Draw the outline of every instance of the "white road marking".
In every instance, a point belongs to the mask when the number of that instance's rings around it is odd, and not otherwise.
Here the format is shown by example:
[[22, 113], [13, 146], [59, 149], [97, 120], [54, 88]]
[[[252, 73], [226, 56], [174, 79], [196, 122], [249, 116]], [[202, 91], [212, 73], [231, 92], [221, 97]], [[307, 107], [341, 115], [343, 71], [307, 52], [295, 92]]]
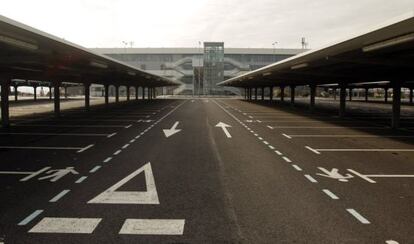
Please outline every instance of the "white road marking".
[[392, 240], [388, 240], [384, 243], [389, 244], [400, 244], [396, 241]]
[[286, 162], [291, 163], [292, 162], [288, 157], [284, 156], [282, 157]]
[[326, 189], [321, 190], [332, 199], [337, 200], [340, 198], [338, 197], [333, 193], [329, 190], [327, 189]]
[[133, 143], [135, 142], [135, 139], [133, 139], [128, 142]]
[[148, 235], [183, 235], [184, 230], [185, 220], [183, 219], [126, 219], [119, 233], [120, 234]]
[[267, 146], [272, 150], [276, 149], [271, 145]]
[[122, 150], [117, 150], [117, 151], [112, 154], [115, 155], [119, 155], [117, 154], [121, 153]]
[[61, 218], [45, 217], [28, 232], [33, 233], [70, 233], [87, 234], [91, 234], [95, 229], [102, 219], [100, 218]]
[[385, 126], [373, 126], [369, 127], [365, 126], [348, 126], [344, 127], [336, 126], [270, 126], [274, 129], [275, 128], [281, 129], [282, 128], [301, 129], [346, 129], [350, 128], [355, 129], [381, 129], [388, 128]]
[[253, 116], [247, 116], [252, 119], [253, 119]]
[[[89, 201], [87, 203], [112, 204], [159, 204], [159, 201], [154, 179], [152, 171], [151, 164], [147, 163], [135, 171], [118, 182]], [[146, 182], [146, 191], [117, 191], [117, 189], [121, 187], [125, 184], [130, 180], [144, 171]]]
[[385, 149], [379, 148], [381, 149], [369, 148], [345, 148], [335, 149], [331, 148], [327, 149], [326, 148], [324, 149], [313, 149], [319, 152], [414, 152], [414, 149], [397, 149], [399, 148], [391, 149]]
[[28, 133], [23, 132], [21, 133], [0, 133], [0, 135], [12, 135], [31, 136], [76, 136], [93, 137], [95, 136], [100, 137], [109, 137], [109, 135], [108, 134], [104, 134], [86, 133], [34, 133], [26, 132]]
[[87, 176], [83, 176], [81, 177], [76, 181], [74, 182], [78, 184], [84, 182], [82, 181], [86, 180]]
[[107, 158], [102, 162], [106, 163], [110, 161], [111, 159], [112, 161], [112, 157], [109, 157]]
[[262, 137], [258, 137], [259, 140], [263, 140], [263, 138]]
[[370, 221], [369, 221], [355, 210], [356, 209], [345, 209], [359, 221], [363, 224], [370, 224]]
[[298, 171], [302, 171], [302, 170], [298, 165], [294, 164], [291, 165]]
[[43, 212], [45, 210], [35, 210], [35, 211], [20, 222], [18, 224], [19, 226], [23, 226], [29, 223], [35, 218]]
[[123, 128], [129, 128], [133, 125], [131, 124], [128, 125]]
[[125, 128], [125, 126], [123, 125], [73, 125], [55, 124], [13, 124], [13, 126], [18, 127], [65, 127], [76, 128], [80, 127], [89, 128]]
[[85, 151], [94, 146], [94, 144], [91, 144], [77, 151], [77, 153], [81, 153]]
[[289, 139], [291, 139], [293, 138], [288, 135], [284, 133], [282, 133], [283, 136]]
[[98, 165], [96, 166], [89, 171], [89, 173], [94, 173], [102, 167], [103, 166]]
[[124, 144], [126, 145], [122, 146], [122, 149], [128, 148], [127, 147], [131, 144]]
[[267, 126], [268, 128], [272, 130], [274, 129], [274, 128], [268, 125]]
[[176, 121], [170, 129], [163, 129], [164, 134], [166, 138], [167, 138], [181, 131], [181, 129], [176, 129], [179, 123], [179, 121]]
[[68, 193], [71, 191], [68, 189], [62, 191], [61, 192], [51, 199], [50, 198], [49, 202], [57, 202], [59, 200]]
[[317, 183], [318, 181], [311, 176], [307, 174], [303, 175], [311, 182], [313, 183]]
[[316, 154], [320, 154], [320, 152], [318, 150], [314, 149], [309, 146], [305, 146], [305, 148], [315, 153]]
[[109, 138], [110, 138], [116, 135], [118, 133], [116, 132], [114, 133], [113, 133], [107, 136]]
[[280, 156], [283, 154], [279, 151], [277, 150], [276, 150], [275, 149], [275, 153]]
[[233, 127], [232, 126], [222, 122], [220, 122], [214, 126], [216, 127], [220, 127], [223, 131], [225, 134], [227, 138], [232, 138], [232, 137], [227, 128], [229, 127]]
[[312, 138], [316, 137], [317, 138], [337, 138], [335, 137], [342, 138], [380, 138], [384, 137], [389, 138], [414, 138], [414, 136], [410, 136], [384, 135], [340, 135], [337, 134], [333, 135], [287, 135], [291, 137], [308, 138], [306, 137]]
[[264, 144], [268, 145], [269, 143], [267, 141], [263, 141]]

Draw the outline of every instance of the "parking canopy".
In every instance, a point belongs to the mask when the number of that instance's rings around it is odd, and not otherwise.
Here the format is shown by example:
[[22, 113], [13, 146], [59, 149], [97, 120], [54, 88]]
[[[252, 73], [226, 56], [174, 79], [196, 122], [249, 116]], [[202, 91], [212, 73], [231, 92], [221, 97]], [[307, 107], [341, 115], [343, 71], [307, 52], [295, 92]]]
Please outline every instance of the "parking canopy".
[[98, 54], [80, 46], [25, 25], [0, 15], [0, 77], [8, 79], [36, 80], [40, 81], [61, 82], [92, 83], [102, 84], [135, 86], [156, 87], [178, 85], [174, 81], [158, 76], [149, 73], [132, 66], [103, 55]]
[[312, 85], [336, 83], [347, 83], [364, 82], [389, 81], [405, 82], [414, 79], [414, 14], [410, 13], [399, 17], [380, 26], [358, 35], [354, 35], [350, 38], [322, 48], [306, 52], [284, 60], [227, 80], [220, 83], [220, 85], [239, 87], [258, 87], [292, 85]]

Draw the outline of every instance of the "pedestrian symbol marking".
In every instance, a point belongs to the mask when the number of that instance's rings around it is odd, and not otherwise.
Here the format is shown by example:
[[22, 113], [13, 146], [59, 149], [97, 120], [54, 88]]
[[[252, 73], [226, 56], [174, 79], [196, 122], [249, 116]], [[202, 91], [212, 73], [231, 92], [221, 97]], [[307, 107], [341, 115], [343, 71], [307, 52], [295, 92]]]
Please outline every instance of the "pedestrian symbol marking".
[[378, 183], [372, 178], [414, 178], [414, 175], [386, 174], [363, 174], [355, 170], [351, 169], [346, 170], [350, 173], [342, 174], [338, 172], [340, 171], [336, 168], [331, 169], [333, 170], [328, 170], [322, 167], [318, 167], [319, 171], [320, 170], [325, 174], [317, 173], [316, 174], [316, 175], [340, 181], [341, 182], [349, 182], [350, 179], [358, 177], [370, 183]]
[[48, 170], [52, 168], [48, 166], [41, 169], [37, 171], [0, 171], [0, 174], [22, 175], [28, 175], [20, 179], [21, 182], [24, 182], [36, 177], [39, 176], [44, 173], [49, 175], [38, 178], [38, 180], [43, 180], [50, 179], [50, 182], [55, 182], [62, 178], [63, 177], [69, 174], [78, 174], [78, 172], [73, 168], [75, 167], [68, 167], [64, 169], [62, 169]]
[[[89, 201], [87, 203], [112, 204], [160, 204], [159, 201], [154, 179], [152, 170], [150, 162], [149, 162], [143, 166], [121, 180], [112, 186]], [[147, 191], [116, 191], [122, 186], [142, 172], [145, 174], [146, 186]]]

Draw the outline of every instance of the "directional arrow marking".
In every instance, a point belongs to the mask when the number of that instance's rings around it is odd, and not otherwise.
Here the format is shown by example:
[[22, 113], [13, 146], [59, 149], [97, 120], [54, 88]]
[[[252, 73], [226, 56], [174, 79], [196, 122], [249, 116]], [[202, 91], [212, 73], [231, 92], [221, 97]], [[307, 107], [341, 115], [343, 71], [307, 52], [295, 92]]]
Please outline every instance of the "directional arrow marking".
[[[149, 162], [143, 166], [121, 180], [112, 186], [89, 201], [88, 203], [109, 204], [159, 204], [158, 196], [152, 171], [151, 165]], [[127, 182], [142, 172], [146, 173], [145, 174], [146, 186], [147, 191], [116, 191]]]
[[227, 127], [231, 127], [231, 126], [222, 122], [220, 122], [214, 127], [221, 127], [223, 131], [227, 137], [228, 138], [232, 138], [231, 134], [228, 132]]
[[163, 129], [163, 131], [166, 137], [167, 138], [181, 131], [181, 129], [176, 129], [177, 125], [178, 127], [179, 122], [177, 120], [172, 127], [170, 128], [172, 129]]

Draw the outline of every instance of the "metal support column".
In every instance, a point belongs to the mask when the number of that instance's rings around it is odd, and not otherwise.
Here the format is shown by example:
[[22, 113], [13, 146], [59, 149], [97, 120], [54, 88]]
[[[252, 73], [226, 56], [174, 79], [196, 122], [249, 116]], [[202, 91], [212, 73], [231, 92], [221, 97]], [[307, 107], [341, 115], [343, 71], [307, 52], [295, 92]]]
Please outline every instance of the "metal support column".
[[109, 85], [107, 84], [104, 85], [105, 93], [105, 105], [108, 106], [109, 104]]
[[142, 100], [145, 100], [145, 87], [142, 87]]
[[68, 97], [67, 86], [64, 86], [64, 96], [66, 100]]
[[[88, 110], [89, 110], [90, 106], [90, 85], [89, 83], [85, 83], [84, 86], [85, 102], [85, 109]], [[65, 94], [66, 92], [66, 86], [65, 88]]]
[[18, 101], [18, 87], [16, 84], [14, 87], [14, 100], [17, 101]]
[[284, 100], [285, 92], [285, 88], [286, 87], [282, 86], [280, 88], [280, 98], [283, 103]]
[[138, 88], [140, 87], [136, 86], [135, 89], [135, 99], [138, 100]]
[[389, 102], [388, 101], [388, 87], [386, 88], [384, 88], [384, 95], [385, 103]]
[[295, 102], [295, 86], [290, 86], [290, 91], [291, 95], [290, 93], [291, 105], [293, 106]]
[[409, 101], [409, 102], [412, 106], [413, 102], [413, 88], [410, 88]]
[[119, 85], [115, 85], [115, 102], [118, 103], [119, 101]]
[[393, 82], [393, 94], [392, 113], [392, 127], [393, 129], [397, 129], [399, 127], [400, 121], [401, 101], [401, 84], [398, 82]]
[[60, 82], [56, 81], [54, 83], [53, 81], [54, 89], [53, 87], [54, 95], [54, 113], [56, 117], [59, 117], [60, 115]]
[[33, 87], [34, 92], [33, 97], [35, 102], [37, 99], [37, 87], [35, 84]]
[[269, 89], [269, 97], [270, 101], [273, 101], [273, 94], [274, 96], [273, 91], [274, 90], [273, 86], [270, 86]]
[[127, 101], [130, 101], [130, 87], [128, 86], [126, 86], [126, 91]]
[[257, 92], [258, 88], [257, 87], [253, 89], [255, 89], [255, 99], [257, 102], [258, 94], [258, 90]]
[[10, 123], [9, 118], [9, 102], [10, 84], [10, 80], [5, 80], [1, 81], [1, 115], [2, 127], [9, 127]]
[[313, 112], [315, 108], [315, 103], [316, 89], [316, 85], [310, 85], [310, 107], [309, 107], [311, 112]]
[[264, 98], [264, 87], [261, 87], [261, 99], [263, 102]]
[[334, 100], [336, 100], [337, 90], [338, 89], [334, 88], [333, 91]]
[[352, 101], [353, 91], [353, 89], [351, 88], [349, 88], [349, 101]]
[[343, 117], [345, 116], [346, 106], [346, 88], [345, 84], [341, 84], [340, 89], [340, 98], [339, 113], [339, 117]]
[[52, 100], [52, 86], [49, 86], [49, 100]]
[[368, 102], [369, 88], [365, 88], [365, 101]]

